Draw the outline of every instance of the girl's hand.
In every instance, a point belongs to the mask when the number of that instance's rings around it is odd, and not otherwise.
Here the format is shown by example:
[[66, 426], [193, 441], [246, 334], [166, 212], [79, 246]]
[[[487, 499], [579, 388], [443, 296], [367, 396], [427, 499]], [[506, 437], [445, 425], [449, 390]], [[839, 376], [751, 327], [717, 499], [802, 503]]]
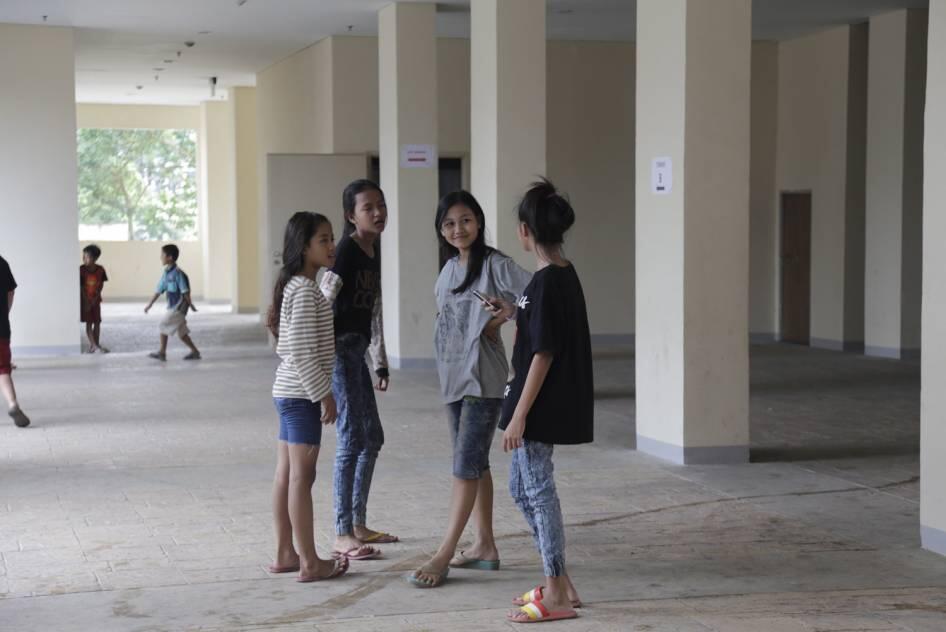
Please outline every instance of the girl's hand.
[[484, 328], [483, 333], [491, 342], [498, 343], [500, 340], [500, 332], [502, 325], [507, 321], [502, 318], [493, 318], [488, 322]]
[[514, 416], [504, 432], [503, 437], [503, 446], [504, 452], [508, 452], [522, 446], [522, 440], [525, 428], [525, 419]]
[[322, 412], [321, 421], [324, 425], [334, 424], [337, 418], [337, 409], [335, 399], [331, 393], [324, 397], [321, 401]]
[[377, 383], [374, 388], [380, 392], [386, 392], [389, 387], [390, 377], [383, 377], [379, 378]]
[[484, 309], [488, 311], [496, 318], [501, 318], [504, 320], [510, 320], [516, 313], [517, 307], [508, 301], [500, 297], [486, 297], [491, 305], [484, 304]]

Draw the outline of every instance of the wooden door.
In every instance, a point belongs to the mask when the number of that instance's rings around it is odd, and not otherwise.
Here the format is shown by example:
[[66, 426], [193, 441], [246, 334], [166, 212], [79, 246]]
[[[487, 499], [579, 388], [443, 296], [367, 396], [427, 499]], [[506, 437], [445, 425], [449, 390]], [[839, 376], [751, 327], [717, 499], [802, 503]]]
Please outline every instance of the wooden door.
[[781, 201], [782, 214], [781, 233], [781, 339], [785, 342], [808, 345], [810, 336], [811, 242], [811, 193], [783, 193]]

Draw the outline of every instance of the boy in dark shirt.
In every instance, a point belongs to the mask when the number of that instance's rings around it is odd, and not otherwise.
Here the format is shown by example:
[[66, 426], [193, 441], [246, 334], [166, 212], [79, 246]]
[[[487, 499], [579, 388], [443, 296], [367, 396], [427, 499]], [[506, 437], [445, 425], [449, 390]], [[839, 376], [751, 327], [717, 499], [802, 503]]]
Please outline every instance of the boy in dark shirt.
[[9, 319], [9, 314], [12, 308], [15, 290], [17, 285], [9, 266], [5, 259], [0, 256], [0, 389], [8, 405], [8, 413], [17, 427], [25, 428], [30, 425], [30, 421], [20, 408], [12, 378], [12, 369], [10, 345], [11, 331]]

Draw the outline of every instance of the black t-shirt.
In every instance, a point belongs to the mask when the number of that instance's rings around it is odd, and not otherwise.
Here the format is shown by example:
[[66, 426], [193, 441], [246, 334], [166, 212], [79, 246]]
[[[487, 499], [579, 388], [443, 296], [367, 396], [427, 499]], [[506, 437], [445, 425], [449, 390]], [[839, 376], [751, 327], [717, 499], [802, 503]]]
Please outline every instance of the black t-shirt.
[[336, 249], [336, 259], [332, 271], [342, 279], [342, 287], [334, 303], [334, 318], [335, 335], [358, 333], [371, 340], [372, 318], [375, 301], [380, 289], [380, 252], [376, 245], [374, 258], [368, 256], [353, 238], [346, 236], [339, 243]]
[[513, 355], [514, 379], [508, 384], [500, 425], [503, 430], [508, 426], [520, 398], [534, 355], [540, 352], [553, 353], [553, 361], [546, 378], [528, 415], [524, 435], [526, 439], [553, 444], [577, 444], [593, 442], [594, 398], [593, 371], [589, 324], [582, 286], [573, 265], [562, 267], [551, 265], [535, 273], [519, 302], [516, 338]]
[[17, 286], [9, 266], [5, 259], [0, 256], [0, 339], [9, 339], [11, 336], [9, 317], [8, 292], [15, 290]]

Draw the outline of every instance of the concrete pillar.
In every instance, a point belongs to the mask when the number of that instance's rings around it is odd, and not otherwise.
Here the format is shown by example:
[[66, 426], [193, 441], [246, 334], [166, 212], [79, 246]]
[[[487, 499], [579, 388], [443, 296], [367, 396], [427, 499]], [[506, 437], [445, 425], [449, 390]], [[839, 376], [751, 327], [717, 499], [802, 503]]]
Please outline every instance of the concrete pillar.
[[0, 253], [8, 262], [19, 285], [11, 314], [13, 354], [36, 353], [79, 353], [78, 314], [78, 231], [74, 38], [72, 29], [0, 24], [0, 85], [5, 87], [0, 93], [0, 156]]
[[[636, 219], [637, 321], [636, 351], [637, 449], [677, 463], [745, 462], [748, 458], [748, 251], [750, 114], [751, 0], [638, 0], [638, 20]], [[660, 179], [652, 176], [657, 162], [663, 164]]]
[[202, 102], [200, 109], [199, 145], [200, 149], [200, 191], [201, 237], [203, 258], [204, 280], [202, 294], [204, 300], [214, 303], [229, 303], [231, 299], [234, 253], [234, 237], [236, 212], [234, 207], [235, 179], [233, 107], [228, 103], [220, 101]]
[[260, 290], [259, 281], [262, 265], [260, 257], [260, 207], [257, 130], [257, 112], [256, 89], [249, 87], [230, 88], [229, 102], [232, 112], [234, 147], [233, 156], [235, 177], [234, 190], [234, 214], [233, 223], [235, 227], [231, 239], [233, 244], [232, 257], [231, 300], [235, 313], [255, 313], [259, 311]]
[[946, 317], [946, 251], [942, 246], [946, 238], [946, 180], [943, 176], [946, 172], [946, 0], [931, 0], [929, 10], [928, 65], [925, 117], [923, 231], [922, 376], [921, 403], [921, 495], [920, 514], [922, 546], [946, 556]]
[[[379, 72], [381, 185], [385, 192], [390, 217], [382, 242], [382, 286], [387, 350], [393, 367], [406, 368], [433, 365], [432, 333], [436, 308], [431, 287], [437, 273], [437, 248], [431, 226], [438, 199], [437, 145], [438, 137], [436, 5], [432, 3], [399, 3], [388, 5], [379, 12]], [[423, 150], [408, 161], [409, 146]]]
[[531, 182], [546, 171], [546, 0], [478, 0], [471, 3], [471, 189], [483, 207], [487, 220], [487, 236], [498, 247], [525, 265], [535, 266], [522, 252], [516, 236], [515, 204]]
[[914, 356], [919, 352], [922, 255], [922, 209], [923, 111], [925, 99], [927, 10], [902, 10], [872, 18], [870, 24], [869, 52], [865, 294], [865, 350], [868, 355], [896, 358]]

